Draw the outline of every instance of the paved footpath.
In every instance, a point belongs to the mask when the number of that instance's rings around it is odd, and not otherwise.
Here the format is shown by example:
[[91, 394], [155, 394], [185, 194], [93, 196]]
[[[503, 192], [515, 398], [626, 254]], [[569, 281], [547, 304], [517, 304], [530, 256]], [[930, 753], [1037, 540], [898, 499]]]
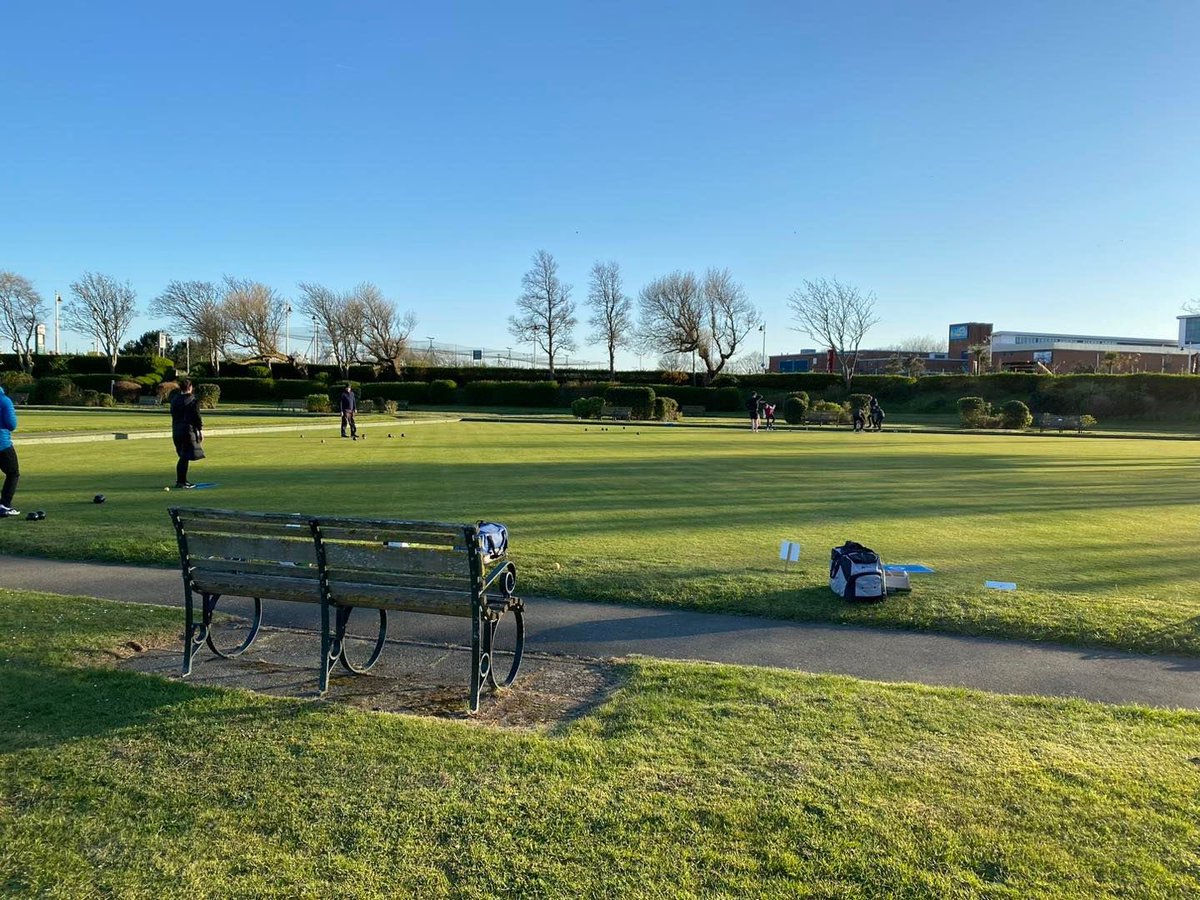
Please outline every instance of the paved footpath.
[[[606, 657], [640, 654], [657, 657], [779, 667], [818, 673], [834, 673], [881, 681], [968, 687], [995, 692], [1084, 698], [1109, 703], [1137, 703], [1162, 707], [1200, 709], [1200, 658], [1156, 656], [1037, 643], [782, 621], [764, 618], [555, 600], [527, 599], [527, 647], [532, 651], [581, 657]], [[53, 561], [0, 556], [0, 588], [34, 590], [139, 602], [182, 605], [182, 589], [178, 570]], [[391, 617], [389, 637], [456, 645], [463, 643], [466, 628], [462, 619], [400, 613]], [[296, 628], [317, 628], [318, 612], [312, 605], [265, 602], [264, 624]], [[351, 631], [368, 636], [371, 617], [360, 612], [351, 622]], [[250, 604], [235, 600], [225, 610], [246, 613]]]

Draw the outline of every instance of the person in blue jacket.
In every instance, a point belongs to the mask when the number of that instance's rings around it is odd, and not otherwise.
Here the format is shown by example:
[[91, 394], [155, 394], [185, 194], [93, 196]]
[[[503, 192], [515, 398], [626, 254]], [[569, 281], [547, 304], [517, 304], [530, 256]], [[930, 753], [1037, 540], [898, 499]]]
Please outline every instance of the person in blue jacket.
[[0, 386], [0, 471], [4, 476], [3, 486], [0, 490], [0, 517], [17, 516], [21, 514], [12, 506], [20, 474], [17, 454], [12, 442], [11, 434], [18, 428], [14, 403]]

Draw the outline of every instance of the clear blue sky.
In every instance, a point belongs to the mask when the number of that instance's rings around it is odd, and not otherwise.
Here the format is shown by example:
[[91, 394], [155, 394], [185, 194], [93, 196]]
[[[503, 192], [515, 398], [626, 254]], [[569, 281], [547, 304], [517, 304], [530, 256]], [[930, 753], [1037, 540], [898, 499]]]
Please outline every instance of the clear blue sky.
[[788, 329], [786, 296], [804, 277], [836, 276], [877, 293], [883, 321], [868, 341], [878, 345], [925, 332], [942, 338], [950, 321], [992, 320], [998, 327], [1172, 336], [1180, 303], [1200, 295], [1200, 10], [1198, 2], [498, 3], [243, 3], [12, 3], [0, 15], [5, 50], [0, 56], [0, 267], [26, 274], [49, 296], [89, 268], [132, 281], [143, 306], [172, 278], [254, 277], [291, 293], [300, 279], [344, 286], [370, 279], [421, 317], [417, 337], [492, 347], [511, 346], [504, 324], [533, 250], [552, 251], [582, 301], [592, 260], [620, 261], [631, 294], [648, 278], [678, 268], [729, 267], [765, 312], [771, 353], [813, 344]]

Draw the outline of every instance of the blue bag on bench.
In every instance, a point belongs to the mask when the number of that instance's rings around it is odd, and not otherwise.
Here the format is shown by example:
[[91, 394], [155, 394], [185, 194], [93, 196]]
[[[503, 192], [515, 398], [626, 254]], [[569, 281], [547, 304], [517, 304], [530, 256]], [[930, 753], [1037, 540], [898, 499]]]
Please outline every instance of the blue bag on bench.
[[496, 557], [505, 555], [508, 548], [508, 536], [506, 527], [502, 524], [479, 521], [478, 526], [480, 549], [486, 557]]

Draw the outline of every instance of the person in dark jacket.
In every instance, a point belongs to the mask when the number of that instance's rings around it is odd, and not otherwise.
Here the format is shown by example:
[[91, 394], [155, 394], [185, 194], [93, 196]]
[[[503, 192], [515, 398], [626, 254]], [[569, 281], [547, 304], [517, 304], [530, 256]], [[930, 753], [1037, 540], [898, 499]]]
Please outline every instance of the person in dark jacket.
[[747, 408], [750, 415], [751, 423], [751, 430], [757, 432], [759, 428], [763, 402], [761, 397], [757, 392], [753, 392], [747, 402]]
[[869, 418], [872, 428], [877, 432], [881, 431], [882, 426], [885, 416], [885, 414], [880, 405], [878, 399], [872, 396], [870, 402], [870, 409]]
[[21, 513], [12, 506], [20, 474], [17, 454], [12, 442], [11, 434], [18, 426], [14, 403], [0, 386], [0, 471], [4, 476], [3, 486], [0, 490], [0, 517], [17, 516]]
[[203, 439], [203, 425], [193, 385], [189, 379], [180, 379], [180, 388], [171, 401], [170, 408], [172, 420], [172, 435], [178, 457], [175, 488], [190, 489], [196, 487], [187, 478], [190, 461], [206, 458], [202, 445]]
[[341, 438], [347, 438], [347, 426], [350, 430], [350, 436], [353, 440], [357, 440], [357, 431], [355, 417], [357, 402], [352, 386], [348, 383], [340, 396], [341, 426]]

